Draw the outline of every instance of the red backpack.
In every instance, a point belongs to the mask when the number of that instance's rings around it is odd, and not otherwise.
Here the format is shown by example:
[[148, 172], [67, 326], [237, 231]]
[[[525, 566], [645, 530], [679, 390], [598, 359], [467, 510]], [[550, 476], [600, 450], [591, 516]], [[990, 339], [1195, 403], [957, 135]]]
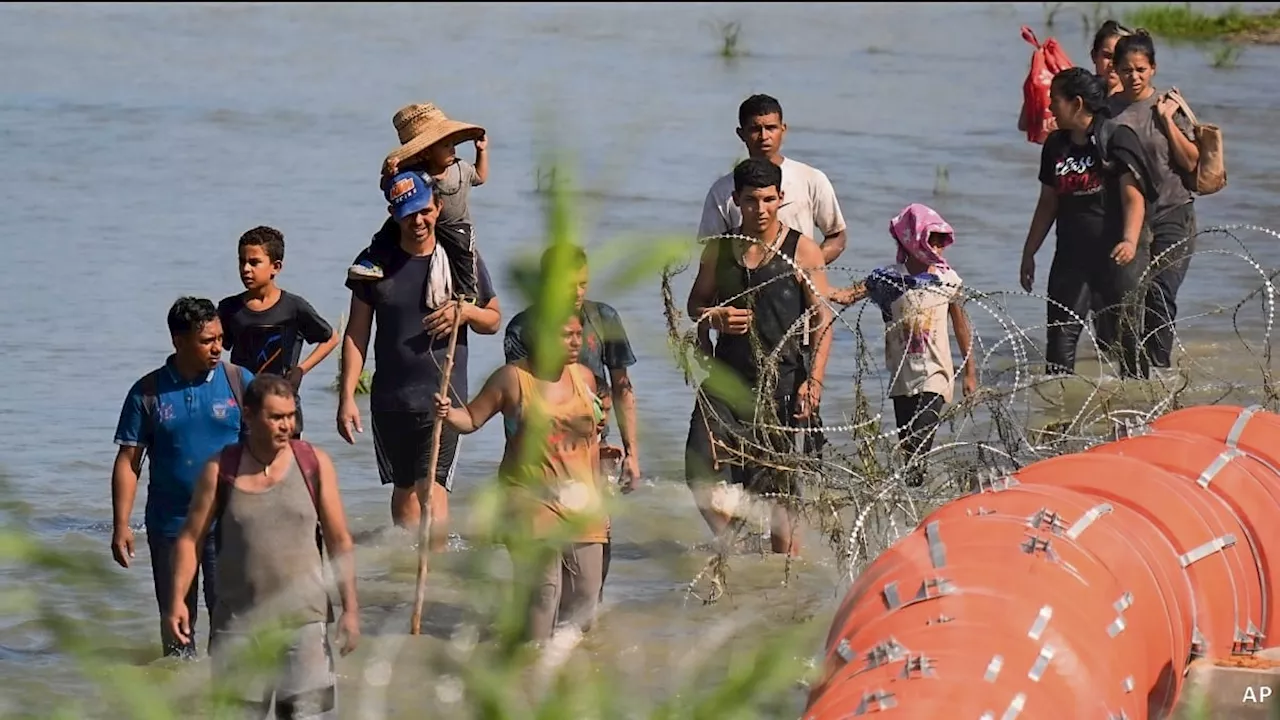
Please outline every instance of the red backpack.
[[[243, 451], [243, 445], [236, 443], [224, 447], [219, 456], [219, 472], [213, 512], [214, 528], [213, 528], [215, 548], [221, 549], [220, 519], [226, 508], [235, 480]], [[307, 441], [292, 439], [290, 443], [297, 464], [318, 514], [319, 510], [319, 461], [314, 449]], [[323, 556], [323, 534], [318, 524], [315, 532], [317, 545]]]
[[1058, 72], [1075, 66], [1054, 38], [1049, 38], [1041, 45], [1030, 27], [1024, 25], [1021, 30], [1022, 38], [1035, 47], [1031, 59], [1029, 71], [1023, 86], [1023, 100], [1018, 127], [1025, 130], [1028, 142], [1042, 144], [1052, 130], [1053, 117], [1049, 109], [1050, 86], [1053, 78]]

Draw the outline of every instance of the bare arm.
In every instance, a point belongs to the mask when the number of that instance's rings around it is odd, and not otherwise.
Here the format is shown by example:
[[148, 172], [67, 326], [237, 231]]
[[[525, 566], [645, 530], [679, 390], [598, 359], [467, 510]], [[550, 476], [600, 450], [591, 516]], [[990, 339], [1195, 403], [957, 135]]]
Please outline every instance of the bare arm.
[[132, 511], [135, 501], [143, 449], [136, 446], [120, 446], [113, 465], [112, 482], [113, 523], [116, 529], [128, 528]]
[[715, 297], [715, 269], [717, 250], [715, 244], [707, 243], [703, 248], [697, 272], [689, 293], [686, 309], [689, 315], [697, 324], [698, 350], [707, 356], [711, 356], [712, 350], [710, 331], [712, 316], [718, 308], [714, 307]]
[[797, 246], [796, 259], [799, 266], [800, 281], [808, 306], [815, 311], [814, 321], [810, 323], [810, 345], [815, 348], [814, 364], [809, 377], [820, 384], [824, 381], [832, 340], [832, 313], [823, 299], [829, 295], [831, 291], [826, 277], [823, 250], [810, 238], [802, 236]]
[[355, 393], [365, 362], [373, 321], [373, 307], [358, 298], [353, 293], [350, 305], [348, 318], [343, 339], [343, 348], [341, 358], [340, 383], [340, 402], [354, 402]]
[[612, 399], [625, 452], [629, 455], [638, 455], [637, 427], [635, 398], [633, 385], [626, 368], [610, 368], [610, 374]]
[[329, 455], [318, 448], [315, 450], [319, 464], [318, 505], [319, 520], [325, 545], [337, 576], [339, 593], [344, 613], [357, 614], [359, 609], [356, 590], [356, 580], [352, 539], [349, 532], [338, 484], [336, 469]]
[[1124, 233], [1122, 242], [1129, 243], [1136, 247], [1140, 237], [1145, 219], [1146, 201], [1132, 173], [1125, 173], [1121, 179], [1121, 186], [1122, 204], [1124, 215]]
[[1169, 142], [1170, 155], [1176, 164], [1184, 171], [1190, 173], [1197, 169], [1200, 156], [1198, 147], [1177, 124], [1171, 115], [1161, 113], [1156, 116], [1160, 118], [1160, 126]]
[[514, 402], [516, 391], [515, 369], [510, 365], [504, 365], [492, 373], [478, 394], [465, 407], [452, 406], [445, 417], [445, 421], [461, 434], [470, 434], [476, 432], [497, 414], [509, 408]]
[[205, 465], [194, 489], [186, 521], [175, 541], [172, 552], [172, 591], [169, 600], [169, 611], [185, 603], [185, 598], [195, 577], [199, 562], [199, 551], [212, 525], [219, 470], [219, 458], [215, 454]]
[[1042, 245], [1054, 223], [1058, 212], [1058, 197], [1054, 190], [1048, 186], [1041, 184], [1040, 193], [1024, 244], [1023, 257], [1034, 257]]
[[464, 321], [471, 330], [482, 335], [495, 335], [501, 327], [501, 314], [499, 300], [494, 296], [483, 308], [470, 303], [464, 304]]
[[955, 330], [956, 340], [961, 353], [965, 360], [965, 373], [967, 378], [976, 383], [976, 359], [972, 355], [972, 330], [967, 314], [960, 303], [953, 301], [948, 307], [950, 319]]
[[473, 184], [477, 186], [483, 184], [487, 181], [489, 170], [489, 159], [487, 151], [487, 137], [475, 143], [475, 156], [474, 165], [477, 181]]
[[846, 249], [847, 241], [847, 229], [826, 237], [825, 237], [821, 245], [824, 262], [828, 265], [832, 264]]
[[299, 364], [299, 368], [304, 375], [308, 373], [316, 366], [332, 353], [337, 347], [340, 341], [340, 337], [335, 329], [329, 339], [316, 345], [304, 360]]

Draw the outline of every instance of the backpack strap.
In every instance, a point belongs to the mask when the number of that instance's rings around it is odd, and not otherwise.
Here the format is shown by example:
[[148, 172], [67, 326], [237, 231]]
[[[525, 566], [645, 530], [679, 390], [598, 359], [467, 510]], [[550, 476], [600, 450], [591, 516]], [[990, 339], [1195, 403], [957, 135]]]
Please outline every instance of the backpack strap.
[[231, 393], [237, 404], [243, 410], [243, 395], [244, 387], [243, 368], [230, 362], [222, 361], [222, 365], [227, 378]]
[[[311, 497], [319, 519], [320, 507], [319, 491], [320, 483], [320, 463], [314, 447], [308, 442], [298, 439], [291, 439], [290, 443], [295, 459]], [[322, 557], [324, 556], [324, 542], [322, 529], [318, 520], [315, 535], [317, 548]], [[332, 599], [326, 591], [327, 617], [329, 622], [333, 622], [335, 617]]]
[[226, 446], [219, 452], [217, 479], [212, 519], [212, 527], [211, 531], [214, 537], [215, 552], [221, 552], [221, 518], [225, 511], [238, 471], [243, 452], [243, 446], [237, 442]]
[[142, 377], [140, 382], [143, 424], [142, 431], [144, 446], [138, 460], [138, 467], [139, 471], [150, 447], [154, 443], [154, 439], [157, 422], [159, 372], [160, 373], [162, 369], [156, 369]]

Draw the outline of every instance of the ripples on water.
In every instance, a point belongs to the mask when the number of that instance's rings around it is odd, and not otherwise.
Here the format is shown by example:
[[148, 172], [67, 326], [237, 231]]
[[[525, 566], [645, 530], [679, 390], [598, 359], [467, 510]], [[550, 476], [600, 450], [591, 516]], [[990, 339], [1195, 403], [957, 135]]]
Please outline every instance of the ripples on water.
[[[0, 295], [6, 389], [0, 428], [9, 439], [2, 462], [43, 539], [106, 547], [110, 529], [109, 478], [114, 422], [127, 387], [168, 352], [164, 312], [179, 293], [219, 298], [237, 290], [234, 241], [246, 228], [265, 223], [284, 229], [289, 249], [281, 281], [335, 322], [347, 306], [341, 273], [386, 213], [374, 181], [381, 158], [394, 144], [390, 113], [408, 101], [434, 100], [453, 116], [484, 123], [491, 133], [492, 179], [472, 195], [482, 245], [495, 270], [507, 317], [520, 308], [504, 272], [511, 258], [536, 253], [543, 228], [536, 188], [536, 143], [545, 137], [566, 141], [581, 174], [589, 246], [636, 231], [694, 232], [705, 190], [743, 152], [733, 134], [737, 104], [750, 92], [779, 96], [790, 124], [787, 154], [819, 166], [831, 176], [849, 224], [850, 246], [835, 272], [837, 281], [889, 260], [886, 220], [909, 201], [927, 201], [950, 219], [961, 235], [949, 256], [973, 288], [1014, 289], [1017, 257], [1034, 202], [1037, 152], [1013, 130], [1029, 53], [1017, 26], [1042, 20], [1039, 5], [683, 5], [452, 5], [448, 6], [8, 5], [0, 10], [0, 138], [5, 148], [0, 195], [8, 200]], [[636, 647], [677, 649], [722, 611], [688, 606], [681, 591], [705, 558], [707, 536], [682, 485], [661, 483], [625, 500], [631, 514], [619, 518], [607, 603], [613, 616], [587, 646], [630, 667]], [[1213, 72], [1201, 52], [1160, 46], [1160, 84], [1181, 86], [1205, 119], [1225, 126], [1231, 187], [1198, 203], [1201, 224], [1277, 224], [1274, 75], [1280, 49], [1250, 47], [1233, 71]], [[414, 558], [405, 534], [387, 530], [387, 494], [377, 483], [368, 435], [352, 448], [340, 444], [329, 422], [336, 354], [307, 381], [303, 402], [315, 411], [307, 434], [335, 454], [362, 555], [383, 559], [361, 567], [371, 631], [402, 632]], [[598, 268], [595, 293], [621, 309], [641, 363], [635, 367], [648, 475], [680, 478], [679, 453], [691, 397], [668, 359], [655, 280], [618, 297], [606, 293], [611, 268]], [[818, 612], [836, 597], [837, 574], [818, 550], [793, 587], [780, 590], [781, 564], [746, 557], [736, 571], [733, 603], [769, 620], [786, 617], [779, 604]], [[26, 698], [70, 693], [64, 660], [51, 654], [30, 617], [0, 619], [0, 670]], [[155, 635], [155, 612], [142, 534], [127, 593], [101, 600], [120, 610], [109, 629], [141, 646]], [[1258, 282], [1237, 260], [1198, 258], [1182, 294], [1189, 309], [1238, 300], [1240, 287]], [[462, 521], [469, 488], [495, 470], [501, 433], [493, 427], [465, 441], [454, 517]], [[728, 64], [717, 56], [716, 19], [741, 20], [746, 56]], [[473, 342], [472, 385], [502, 360], [498, 338]], [[1069, 18], [1055, 33], [1078, 63], [1087, 59], [1085, 38]], [[639, 667], [637, 691], [660, 692], [672, 682], [661, 667]], [[839, 338], [830, 375], [852, 375], [852, 339]], [[1231, 331], [1205, 322], [1183, 335], [1230, 341]], [[48, 586], [45, 600], [63, 608], [85, 599]], [[1043, 303], [1029, 300], [1019, 307], [1028, 324], [1042, 323]], [[1274, 244], [1251, 247], [1260, 264], [1280, 265]], [[932, 196], [938, 166], [949, 170], [949, 194]], [[877, 348], [882, 329], [869, 321], [867, 341]], [[977, 317], [979, 333], [1000, 334]]]

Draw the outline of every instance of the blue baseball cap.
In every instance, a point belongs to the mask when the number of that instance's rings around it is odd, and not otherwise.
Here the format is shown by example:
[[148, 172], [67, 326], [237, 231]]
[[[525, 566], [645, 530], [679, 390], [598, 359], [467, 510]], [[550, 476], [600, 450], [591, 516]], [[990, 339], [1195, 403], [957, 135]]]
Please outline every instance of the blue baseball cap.
[[418, 172], [409, 171], [396, 174], [389, 182], [384, 184], [384, 196], [391, 206], [393, 217], [398, 221], [423, 210], [431, 204], [433, 196], [433, 183], [429, 182]]

